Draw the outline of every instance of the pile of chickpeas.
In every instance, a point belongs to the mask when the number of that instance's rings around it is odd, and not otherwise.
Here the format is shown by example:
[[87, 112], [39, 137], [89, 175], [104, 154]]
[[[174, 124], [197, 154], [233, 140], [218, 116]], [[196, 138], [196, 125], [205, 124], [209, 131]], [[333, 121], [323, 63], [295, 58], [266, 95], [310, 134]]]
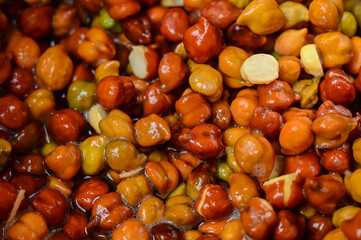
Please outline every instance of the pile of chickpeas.
[[361, 240], [361, 61], [361, 0], [73, 0], [0, 0], [0, 238], [12, 240], [70, 239], [157, 240], [302, 240]]

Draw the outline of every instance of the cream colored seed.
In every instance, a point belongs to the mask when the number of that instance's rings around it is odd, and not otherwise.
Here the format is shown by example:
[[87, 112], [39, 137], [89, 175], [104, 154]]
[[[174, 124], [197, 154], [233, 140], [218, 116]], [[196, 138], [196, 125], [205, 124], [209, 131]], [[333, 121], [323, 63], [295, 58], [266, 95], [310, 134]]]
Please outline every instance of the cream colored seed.
[[272, 55], [268, 54], [254, 54], [245, 60], [241, 68], [241, 76], [247, 81], [253, 84], [267, 84], [277, 79], [279, 75], [279, 66], [277, 61]]
[[304, 68], [306, 72], [316, 77], [317, 78], [321, 78], [324, 74], [322, 65], [320, 57], [317, 50], [317, 46], [314, 44], [308, 44], [304, 46], [303, 46], [300, 51], [301, 63], [302, 67]]

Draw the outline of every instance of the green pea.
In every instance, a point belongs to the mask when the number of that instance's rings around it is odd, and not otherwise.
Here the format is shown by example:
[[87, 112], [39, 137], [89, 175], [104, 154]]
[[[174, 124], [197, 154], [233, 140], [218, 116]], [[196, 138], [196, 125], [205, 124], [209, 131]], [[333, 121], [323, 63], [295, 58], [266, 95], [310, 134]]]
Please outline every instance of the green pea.
[[103, 8], [100, 12], [99, 17], [99, 21], [101, 26], [105, 29], [109, 29], [113, 28], [116, 23], [116, 21], [112, 18], [110, 16], [106, 10], [104, 9]]
[[228, 177], [233, 173], [233, 171], [230, 166], [229, 166], [227, 162], [223, 161], [221, 161], [218, 163], [217, 170], [217, 176], [222, 180], [227, 182], [228, 181]]
[[71, 84], [68, 89], [67, 96], [67, 100], [70, 108], [76, 109], [77, 110], [81, 112], [89, 110], [96, 102], [96, 84], [94, 83], [81, 80], [79, 80], [72, 83]]
[[357, 22], [355, 17], [351, 12], [345, 11], [343, 14], [341, 21], [339, 25], [339, 28], [341, 32], [350, 37], [354, 36], [357, 31]]

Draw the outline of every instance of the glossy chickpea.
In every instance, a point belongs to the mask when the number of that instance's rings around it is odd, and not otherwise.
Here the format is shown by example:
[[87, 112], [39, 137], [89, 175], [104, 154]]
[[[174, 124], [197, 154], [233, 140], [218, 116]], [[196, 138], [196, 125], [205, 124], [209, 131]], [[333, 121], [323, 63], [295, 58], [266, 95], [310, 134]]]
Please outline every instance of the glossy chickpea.
[[18, 98], [23, 99], [29, 95], [34, 89], [35, 85], [35, 80], [34, 82], [33, 74], [28, 70], [21, 68], [17, 68], [13, 70], [11, 75], [9, 79], [6, 84], [7, 89], [13, 94], [17, 96]]
[[12, 55], [9, 53], [3, 54], [5, 53], [0, 53], [0, 67], [1, 65], [0, 72], [0, 84], [3, 84], [10, 75], [12, 70], [11, 63]]
[[0, 123], [4, 126], [10, 129], [22, 129], [29, 120], [29, 117], [30, 113], [29, 108], [26, 104], [13, 95], [5, 95], [0, 98]]
[[[58, 231], [54, 233], [49, 239], [50, 240], [70, 240], [71, 238], [65, 233], [61, 231]], [[89, 238], [84, 238], [87, 239]]]
[[10, 240], [14, 240], [27, 239], [31, 240], [42, 239], [46, 237], [49, 231], [45, 220], [41, 215], [35, 212], [28, 212], [24, 214], [9, 228], [6, 233], [6, 237]]
[[68, 202], [66, 198], [59, 191], [48, 188], [44, 188], [35, 198], [32, 199], [31, 204], [45, 219], [49, 227], [57, 227], [61, 225], [64, 221], [66, 217], [70, 207]]
[[250, 123], [249, 126], [251, 130], [257, 130], [263, 133], [266, 137], [270, 138], [274, 138], [278, 136], [283, 126], [284, 122], [282, 116], [278, 113], [267, 108], [263, 107], [257, 107], [254, 111], [254, 113]]
[[81, 80], [76, 80], [78, 81], [73, 82], [70, 84], [67, 92], [67, 96], [66, 96], [69, 107], [73, 109], [77, 110], [81, 112], [88, 110], [95, 104], [96, 100], [96, 89], [97, 87], [95, 83], [85, 81]]
[[43, 135], [44, 137], [43, 127], [39, 122], [35, 121], [30, 121], [30, 122], [26, 124], [23, 128], [16, 133], [13, 137], [11, 144], [14, 152], [21, 153], [25, 153], [29, 152], [39, 146], [39, 144], [43, 142]]
[[67, 50], [70, 56], [76, 59], [78, 59], [80, 60], [81, 58], [78, 53], [77, 50], [79, 46], [85, 39], [85, 37], [87, 33], [89, 30], [89, 28], [85, 27], [79, 27], [72, 33], [67, 37], [62, 39], [60, 42], [60, 45], [63, 45]]
[[213, 57], [218, 55], [221, 52], [223, 43], [223, 36], [219, 28], [204, 17], [201, 17], [198, 23], [187, 29], [187, 30], [184, 34], [183, 42], [189, 58], [193, 60], [198, 63], [204, 63]]
[[221, 233], [221, 238], [224, 240], [232, 240], [241, 239], [243, 238], [245, 234], [242, 223], [240, 218], [235, 218], [237, 219], [233, 219], [227, 222], [224, 226]]
[[236, 160], [238, 164], [245, 173], [253, 174], [255, 176], [261, 181], [267, 180], [270, 176], [274, 166], [274, 161], [275, 153], [273, 148], [271, 144], [267, 139], [260, 135], [255, 133], [253, 133], [244, 136], [238, 139], [234, 147], [234, 152]]
[[163, 217], [165, 210], [165, 206], [162, 200], [156, 197], [152, 196], [151, 196], [141, 203], [138, 210], [138, 214], [139, 218], [144, 224], [151, 225], [155, 223], [160, 221]]
[[165, 13], [161, 22], [160, 28], [160, 32], [164, 35], [165, 39], [172, 42], [178, 42], [183, 40], [183, 37], [190, 24], [189, 22], [187, 13], [181, 8], [171, 8], [173, 9], [168, 9], [166, 13]]
[[188, 177], [187, 182], [186, 191], [188, 195], [189, 196], [194, 199], [197, 198], [199, 194], [202, 187], [206, 184], [212, 183], [211, 182], [211, 175], [209, 171], [210, 170], [210, 166], [208, 164], [202, 163], [200, 164], [194, 168]]
[[211, 115], [211, 108], [204, 96], [198, 93], [191, 93], [181, 97], [176, 101], [175, 106], [177, 113], [179, 113], [181, 122], [187, 127], [193, 127], [199, 124], [206, 122]]
[[162, 20], [166, 12], [167, 12], [167, 8], [161, 5], [157, 5], [150, 8], [146, 11], [146, 15], [147, 15], [151, 23], [152, 27], [152, 29], [159, 30], [160, 27], [162, 23]]
[[188, 69], [182, 58], [179, 54], [173, 52], [169, 52], [169, 53], [164, 54], [161, 60], [160, 61], [158, 69], [158, 73], [161, 85], [161, 90], [166, 93], [171, 91], [177, 88], [183, 84], [186, 80], [186, 78], [188, 75]]
[[339, 23], [341, 20], [343, 12], [343, 2], [338, 0], [332, 1], [327, 1], [317, 0], [312, 2], [309, 7], [309, 14], [310, 22], [316, 26], [322, 29], [327, 30], [333, 30], [337, 28]]
[[346, 170], [350, 168], [351, 164], [351, 145], [347, 143], [346, 143], [341, 146], [337, 148], [333, 149], [328, 149], [321, 153], [321, 162], [323, 167], [330, 172], [336, 173], [339, 174], [343, 174]]
[[103, 2], [100, 0], [79, 0], [80, 5], [88, 11], [89, 11], [96, 14], [97, 13], [98, 13], [103, 5]]
[[278, 112], [282, 112], [291, 105], [299, 99], [299, 95], [295, 94], [289, 84], [283, 81], [276, 80], [272, 82], [273, 83], [258, 86], [257, 91], [259, 98], [259, 102], [260, 106], [267, 107], [274, 111]]
[[331, 32], [327, 33], [324, 33], [317, 36], [314, 41], [322, 56], [323, 64], [321, 65], [325, 68], [339, 67], [350, 62], [352, 55], [352, 43], [351, 39], [347, 36], [339, 32]]
[[73, 182], [69, 181], [63, 181], [53, 175], [51, 175], [47, 177], [47, 186], [54, 189], [59, 191], [66, 195], [68, 197], [69, 197], [73, 194], [72, 193]]
[[224, 94], [223, 98], [212, 104], [212, 114], [211, 119], [212, 123], [213, 123], [222, 130], [225, 130], [230, 127], [232, 119], [230, 107], [230, 105], [228, 101], [229, 94]]
[[334, 228], [331, 217], [326, 215], [326, 216], [316, 213], [316, 214], [312, 216], [309, 220], [307, 224], [307, 238], [313, 240], [320, 240], [324, 238], [324, 236]]
[[47, 49], [40, 57], [37, 63], [36, 68], [36, 81], [38, 85], [46, 87], [52, 90], [59, 90], [64, 88], [70, 81], [72, 76], [73, 70], [73, 63], [72, 61], [65, 51], [65, 48], [61, 45], [56, 45]]
[[348, 172], [345, 174], [344, 183], [346, 187], [347, 192], [351, 198], [355, 201], [359, 203], [361, 202], [361, 192], [359, 188], [356, 186], [358, 186], [361, 174], [360, 175], [361, 171], [360, 169], [358, 169], [353, 172], [352, 173]]
[[144, 94], [143, 111], [143, 116], [148, 116], [151, 114], [163, 114], [167, 112], [172, 106], [175, 100], [175, 96], [171, 93], [166, 93], [162, 92], [161, 85], [161, 83], [157, 81], [148, 86]]
[[301, 68], [300, 59], [296, 57], [290, 56], [283, 56], [277, 59], [277, 60], [279, 64], [279, 80], [287, 82], [289, 85], [293, 85], [298, 79], [300, 75], [301, 71]]
[[151, 232], [154, 238], [154, 240], [184, 240], [184, 235], [181, 231], [181, 230], [174, 226], [170, 224], [166, 223], [162, 223], [155, 226], [151, 229]]
[[313, 177], [307, 178], [305, 182], [303, 187], [305, 196], [308, 201], [314, 208], [323, 213], [328, 214], [332, 214], [336, 207], [337, 202], [345, 195], [346, 189], [343, 183], [342, 178], [337, 175], [327, 174], [329, 175], [322, 175], [318, 177]]
[[361, 214], [359, 211], [353, 218], [346, 220], [345, 220], [341, 223], [340, 227], [342, 231], [348, 239], [356, 239], [360, 238], [360, 232], [359, 234], [360, 229], [359, 222], [361, 219]]
[[81, 63], [75, 66], [73, 75], [72, 82], [74, 82], [80, 80], [89, 82], [93, 81], [94, 76], [90, 68], [87, 64], [83, 63]]
[[5, 138], [1, 138], [0, 141], [0, 171], [2, 171], [5, 167], [7, 164], [12, 151], [12, 147], [10, 143]]
[[94, 27], [89, 29], [85, 35], [85, 39], [80, 44], [77, 49], [77, 52], [82, 59], [86, 62], [93, 66], [97, 66], [101, 63], [114, 58], [116, 51], [114, 40], [108, 36], [108, 35], [104, 30], [99, 28]]
[[164, 217], [164, 219], [172, 222], [179, 226], [183, 226], [184, 227], [188, 226], [192, 226], [198, 223], [199, 221], [198, 215], [194, 212], [192, 205], [192, 200], [190, 197], [186, 196], [174, 196], [176, 197], [169, 198], [166, 203], [166, 211]]
[[291, 29], [286, 30], [279, 35], [276, 39], [275, 44], [275, 51], [281, 55], [286, 56], [293, 56], [297, 57], [300, 55], [300, 51], [303, 46], [307, 44], [307, 40], [306, 37], [308, 33], [308, 32], [307, 28], [303, 28], [299, 30]]
[[208, 2], [211, 2], [211, 0], [185, 0], [184, 3], [184, 8], [188, 11], [193, 12], [197, 12], [201, 11]]
[[65, 180], [69, 180], [73, 178], [77, 173], [81, 166], [81, 162], [80, 157], [81, 153], [78, 147], [72, 143], [68, 145], [61, 145], [57, 147], [49, 154], [45, 158], [45, 162], [48, 168], [52, 170], [60, 179]]
[[168, 122], [161, 117], [155, 114], [150, 114], [149, 116], [139, 119], [135, 124], [135, 132], [136, 140], [138, 144], [145, 147], [158, 145], [167, 142], [170, 138], [170, 131]]
[[218, 155], [222, 151], [224, 147], [222, 141], [222, 134], [220, 129], [214, 125], [205, 123], [206, 124], [201, 124], [196, 126], [188, 133], [181, 134], [179, 137], [179, 140], [182, 146], [189, 152], [202, 159], [212, 158]]
[[334, 104], [339, 105], [347, 106], [353, 102], [354, 102], [355, 98], [356, 91], [354, 86], [349, 79], [347, 75], [343, 70], [339, 69], [331, 69], [326, 72], [324, 79], [320, 85], [320, 94], [322, 101], [331, 100]]
[[43, 186], [45, 183], [45, 179], [42, 177], [37, 177], [33, 175], [29, 174], [16, 174], [16, 175], [12, 177], [11, 182], [13, 185], [19, 189], [24, 189], [25, 191], [25, 196], [28, 197], [39, 191]]
[[126, 20], [127, 21], [122, 22], [122, 25], [123, 31], [126, 36], [132, 43], [140, 45], [145, 45], [150, 44], [152, 40], [151, 25], [150, 21], [147, 15], [140, 15], [138, 17]]
[[179, 180], [179, 175], [177, 170], [174, 165], [167, 161], [161, 161], [159, 162], [147, 162], [145, 166], [145, 173], [146, 175], [150, 180], [153, 184], [158, 193], [163, 199], [167, 197], [167, 195], [177, 187]]
[[88, 220], [85, 216], [78, 214], [74, 212], [71, 212], [67, 220], [63, 226], [62, 228], [65, 233], [71, 238], [74, 239], [82, 239], [88, 236], [87, 229]]
[[[0, 199], [0, 220], [3, 221], [7, 220], [11, 211], [18, 194], [18, 189], [12, 184], [2, 179], [0, 179], [0, 193], [2, 197]], [[26, 206], [26, 202], [22, 200], [20, 207], [20, 208], [24, 208]]]
[[[231, 103], [230, 108], [233, 120], [241, 126], [246, 127], [250, 124], [252, 117], [254, 114], [254, 112], [258, 105], [258, 97], [250, 94], [249, 94], [241, 96], [237, 96]], [[239, 91], [242, 92], [243, 90]]]
[[147, 178], [143, 175], [139, 175], [122, 180], [118, 185], [116, 191], [123, 195], [123, 196], [131, 206], [135, 207], [136, 206], [140, 203], [143, 198], [152, 193], [152, 190], [149, 183]]
[[96, 95], [99, 102], [105, 110], [106, 109], [112, 109], [116, 108], [122, 104], [124, 100], [124, 95], [125, 91], [124, 86], [122, 79], [122, 77], [118, 76], [106, 76], [100, 80], [96, 88]]
[[65, 3], [64, 3], [59, 5], [59, 6], [55, 11], [52, 21], [52, 28], [55, 36], [57, 36], [62, 37], [67, 35], [80, 26], [80, 20], [77, 15], [78, 13], [78, 9], [69, 4]]
[[82, 170], [85, 174], [90, 175], [95, 175], [101, 171], [105, 166], [105, 160], [104, 151], [107, 143], [107, 139], [103, 136], [101, 135], [97, 135], [95, 136], [91, 136], [86, 139], [81, 143], [80, 143], [79, 147], [81, 151], [81, 156]]
[[53, 137], [58, 141], [63, 142], [76, 141], [78, 139], [85, 128], [86, 124], [85, 118], [78, 112], [72, 109], [64, 109], [56, 112], [49, 118], [48, 125]]
[[53, 94], [50, 90], [42, 88], [38, 89], [37, 89], [29, 94], [29, 96], [25, 99], [25, 103], [29, 106], [31, 115], [36, 119], [41, 121], [46, 119], [51, 113], [55, 111], [55, 99]]
[[25, 68], [31, 70], [36, 64], [41, 54], [41, 50], [38, 44], [35, 40], [30, 37], [23, 36], [18, 32], [14, 32], [10, 37], [7, 49], [11, 54], [12, 52], [14, 62], [15, 62], [18, 67]]
[[114, 231], [114, 232], [112, 236], [112, 240], [128, 240], [137, 239], [150, 240], [151, 236], [148, 230], [147, 229], [139, 220], [135, 219], [129, 219], [125, 221]]
[[277, 213], [278, 221], [278, 222], [272, 234], [272, 238], [276, 240], [287, 239], [303, 239], [304, 234], [305, 222], [305, 217], [301, 216], [299, 216], [290, 211], [286, 210], [282, 210]]
[[[50, 6], [36, 6], [34, 7], [29, 7], [22, 11], [21, 16], [20, 14], [19, 24], [22, 31], [23, 32], [27, 35], [33, 38], [39, 39], [44, 37], [51, 31], [52, 25], [51, 27], [52, 17], [54, 12], [54, 8]], [[41, 24], [39, 26], [39, 23], [43, 23]]]
[[184, 182], [185, 180], [186, 182], [193, 169], [197, 167], [201, 162], [201, 160], [186, 152], [184, 153], [180, 153], [172, 151], [168, 151], [169, 161], [177, 168], [180, 175]]
[[320, 175], [322, 170], [322, 165], [321, 165], [319, 156], [313, 151], [308, 151], [302, 153], [298, 155], [290, 156], [285, 157], [284, 168], [283, 174], [297, 173], [304, 178], [310, 177], [314, 177]]
[[117, 225], [126, 219], [133, 216], [133, 210], [124, 204], [119, 193], [115, 192], [111, 192], [104, 195], [95, 201], [92, 207], [91, 216], [87, 228], [98, 228], [104, 230], [110, 230], [114, 229]]
[[272, 207], [266, 200], [257, 197], [253, 197], [249, 202], [241, 216], [241, 220], [245, 231], [247, 235], [255, 239], [267, 239], [271, 232], [273, 228], [277, 223], [277, 217]]
[[267, 41], [267, 37], [262, 35], [258, 35], [252, 32], [248, 27], [239, 25], [235, 23], [230, 26], [229, 26], [227, 30], [226, 37], [229, 43], [237, 47], [247, 50], [252, 50], [256, 49], [265, 45]]
[[346, 71], [354, 75], [358, 74], [361, 68], [361, 57], [360, 53], [361, 45], [361, 37], [357, 36], [353, 36], [351, 39], [352, 43], [352, 49], [353, 55], [350, 62], [346, 65]]
[[352, 117], [352, 114], [350, 110], [345, 107], [341, 105], [335, 105], [332, 101], [328, 100], [325, 100], [319, 107], [316, 113], [315, 117], [317, 118], [326, 114], [331, 113], [337, 113], [342, 115], [346, 117]]
[[241, 9], [237, 8], [230, 2], [225, 0], [222, 0], [218, 1], [213, 1], [206, 3], [204, 7], [201, 12], [202, 16], [208, 19], [215, 24], [221, 29], [225, 29], [226, 28], [232, 23], [236, 20], [241, 13]]
[[73, 200], [74, 205], [77, 206], [86, 211], [90, 210], [92, 208], [93, 204], [97, 199], [105, 194], [109, 191], [109, 186], [103, 181], [97, 178], [91, 178], [82, 182], [74, 193]]
[[226, 224], [228, 220], [225, 218], [220, 218], [222, 219], [208, 220], [207, 220], [203, 222], [198, 226], [198, 230], [202, 232], [203, 233], [208, 234], [221, 235], [222, 231]]
[[39, 155], [28, 155], [24, 156], [21, 156], [17, 158], [14, 159], [12, 165], [14, 169], [18, 172], [23, 173], [40, 174], [44, 174], [45, 172], [45, 165], [43, 157]]
[[109, 14], [113, 19], [118, 20], [123, 20], [129, 18], [138, 14], [141, 9], [141, 5], [139, 1], [138, 0], [132, 1], [134, 0], [123, 0], [119, 1], [115, 0], [105, 0], [104, 3], [106, 9]]
[[285, 123], [280, 133], [279, 137], [279, 141], [282, 148], [282, 153], [286, 155], [294, 155], [299, 154], [303, 152], [309, 148], [313, 144], [314, 140], [314, 134], [311, 129], [312, 121], [307, 117], [293, 117]]

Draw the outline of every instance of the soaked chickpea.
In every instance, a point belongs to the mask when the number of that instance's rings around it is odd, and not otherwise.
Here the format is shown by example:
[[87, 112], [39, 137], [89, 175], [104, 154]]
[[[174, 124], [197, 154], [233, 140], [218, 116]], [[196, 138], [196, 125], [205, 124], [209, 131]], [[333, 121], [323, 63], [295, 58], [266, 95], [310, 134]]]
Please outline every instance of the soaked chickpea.
[[112, 238], [114, 240], [128, 240], [140, 238], [141, 239], [147, 240], [151, 239], [150, 233], [149, 232], [145, 226], [138, 220], [134, 219], [129, 219], [125, 221], [114, 231]]
[[141, 145], [142, 146], [152, 146], [164, 143], [169, 140], [170, 140], [170, 131], [168, 122], [167, 122], [161, 117], [155, 114], [152, 114], [148, 116], [139, 120], [135, 123], [135, 132], [137, 143]]
[[30, 111], [28, 106], [23, 102], [13, 95], [5, 95], [0, 98], [0, 123], [6, 127], [10, 129], [20, 129], [25, 126], [25, 125], [29, 120]]
[[6, 235], [8, 239], [13, 240], [18, 240], [26, 238], [27, 239], [41, 239], [45, 237], [48, 233], [48, 228], [46, 222], [43, 217], [39, 214], [35, 212], [28, 212], [24, 214], [15, 222], [15, 224], [9, 228]]
[[49, 90], [44, 88], [40, 88], [30, 93], [30, 95], [25, 99], [25, 103], [29, 106], [31, 115], [36, 119], [41, 120], [43, 120], [47, 118], [51, 113], [55, 111], [55, 102], [53, 93]]
[[164, 15], [160, 26], [160, 30], [161, 32], [168, 41], [177, 42], [182, 41], [185, 32], [189, 27], [189, 22], [187, 14], [182, 8], [174, 8], [167, 10], [167, 11]]
[[165, 211], [165, 207], [163, 201], [156, 197], [150, 197], [143, 201], [139, 207], [138, 214], [139, 217], [141, 221], [145, 224], [153, 224], [161, 220], [163, 216]]

